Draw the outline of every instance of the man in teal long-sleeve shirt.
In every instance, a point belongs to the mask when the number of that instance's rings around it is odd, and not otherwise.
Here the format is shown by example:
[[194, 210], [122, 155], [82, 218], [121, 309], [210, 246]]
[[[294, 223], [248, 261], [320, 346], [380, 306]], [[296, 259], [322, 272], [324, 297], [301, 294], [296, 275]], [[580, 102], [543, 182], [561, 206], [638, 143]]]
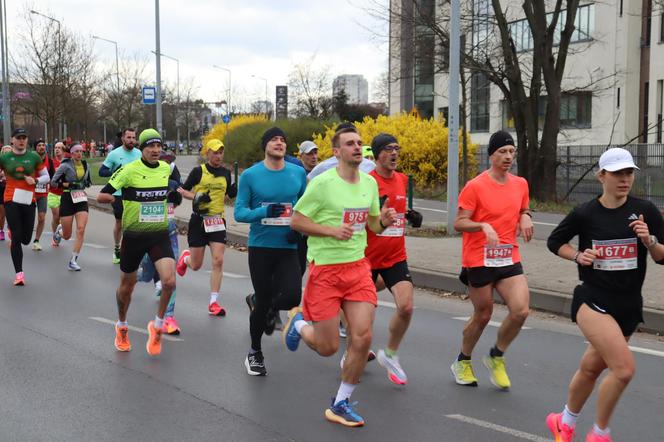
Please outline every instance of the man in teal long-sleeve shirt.
[[240, 177], [234, 212], [235, 221], [251, 223], [248, 244], [248, 260], [255, 297], [248, 300], [253, 306], [250, 317], [251, 348], [244, 362], [248, 375], [263, 376], [267, 374], [261, 347], [262, 333], [272, 334], [279, 310], [287, 310], [300, 304], [301, 296], [301, 275], [297, 252], [298, 234], [290, 229], [292, 209], [306, 189], [306, 174], [303, 168], [286, 162], [286, 135], [280, 128], [274, 127], [265, 132], [262, 137], [262, 147], [265, 152], [265, 159], [244, 171]]

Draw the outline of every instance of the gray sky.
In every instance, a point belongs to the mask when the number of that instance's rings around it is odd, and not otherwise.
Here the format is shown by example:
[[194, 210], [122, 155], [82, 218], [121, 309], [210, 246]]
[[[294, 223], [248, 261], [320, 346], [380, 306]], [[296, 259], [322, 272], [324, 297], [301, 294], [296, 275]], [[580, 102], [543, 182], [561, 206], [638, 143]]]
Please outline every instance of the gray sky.
[[[269, 96], [274, 97], [274, 85], [287, 83], [288, 75], [294, 63], [303, 62], [316, 53], [316, 64], [320, 66], [330, 65], [331, 78], [339, 74], [362, 74], [369, 81], [370, 95], [374, 78], [387, 69], [387, 45], [375, 38], [366, 28], [374, 29], [384, 34], [387, 26], [364, 12], [362, 8], [368, 0], [309, 0], [160, 0], [161, 52], [180, 60], [180, 78], [195, 77], [200, 96], [211, 101], [216, 100], [227, 88], [228, 73], [211, 68], [215, 64], [231, 69], [234, 89], [244, 91], [248, 101], [264, 98], [265, 82], [251, 76], [262, 76], [268, 80]], [[51, 16], [84, 35], [97, 35], [118, 42], [120, 51], [129, 55], [137, 51], [154, 63], [154, 55], [149, 52], [155, 48], [154, 11], [155, 2], [151, 0], [34, 0], [29, 3], [30, 8]], [[24, 0], [7, 0], [10, 49], [12, 36], [24, 22], [20, 15], [26, 4]], [[96, 41], [95, 50], [103, 62], [114, 63], [114, 48], [112, 44]], [[176, 77], [176, 63], [162, 58], [162, 81], [174, 84]]]

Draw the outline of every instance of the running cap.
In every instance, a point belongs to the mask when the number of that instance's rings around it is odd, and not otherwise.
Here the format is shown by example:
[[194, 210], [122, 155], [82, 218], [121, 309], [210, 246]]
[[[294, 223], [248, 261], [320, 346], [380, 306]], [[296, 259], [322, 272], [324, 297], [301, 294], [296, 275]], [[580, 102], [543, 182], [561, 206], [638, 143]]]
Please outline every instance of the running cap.
[[28, 135], [28, 133], [26, 129], [24, 128], [16, 128], [12, 133], [12, 137], [19, 137], [23, 136], [27, 137]]
[[[372, 155], [377, 159], [381, 151], [389, 144], [398, 143], [397, 139], [392, 135], [385, 133], [380, 133], [373, 138], [371, 145]], [[366, 156], [363, 151], [363, 156], [367, 157]]]
[[139, 136], [139, 146], [141, 150], [151, 144], [156, 143], [163, 144], [162, 138], [158, 131], [152, 128], [149, 128], [142, 131]]
[[71, 152], [69, 153], [83, 152], [84, 150], [84, 149], [81, 144], [76, 144], [72, 146], [71, 146], [69, 151]]
[[497, 150], [503, 147], [508, 145], [515, 146], [514, 138], [507, 132], [500, 130], [491, 135], [489, 142], [488, 149], [488, 155], [491, 156]]
[[218, 139], [209, 139], [202, 150], [202, 154], [207, 154], [208, 150], [215, 152], [225, 148], [225, 147], [222, 141]]
[[303, 141], [299, 146], [299, 151], [300, 155], [305, 154], [307, 154], [316, 149], [318, 149], [317, 145], [311, 141], [306, 140], [308, 141]]
[[629, 168], [639, 169], [634, 162], [631, 153], [625, 149], [621, 148], [610, 148], [602, 154], [599, 160], [599, 169], [613, 172]]
[[261, 139], [261, 146], [264, 151], [268, 142], [273, 138], [279, 136], [283, 137], [285, 139], [287, 138], [285, 132], [281, 128], [277, 127], [272, 127], [264, 132]]
[[371, 146], [368, 145], [364, 145], [362, 148], [362, 154], [363, 158], [367, 158], [370, 157], [375, 158], [375, 156], [371, 147]]

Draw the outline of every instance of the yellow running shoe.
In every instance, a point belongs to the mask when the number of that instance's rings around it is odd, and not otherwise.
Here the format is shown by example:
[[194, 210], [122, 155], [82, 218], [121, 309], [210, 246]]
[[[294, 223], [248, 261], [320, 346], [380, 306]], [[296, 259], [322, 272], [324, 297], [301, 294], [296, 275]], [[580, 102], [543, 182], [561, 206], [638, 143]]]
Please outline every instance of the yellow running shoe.
[[505, 360], [504, 356], [498, 356], [494, 357], [486, 356], [483, 359], [484, 366], [489, 370], [491, 383], [495, 386], [502, 389], [508, 389], [511, 387], [511, 383], [507, 374], [505, 366]]
[[460, 385], [469, 386], [477, 386], [478, 382], [476, 377], [473, 371], [471, 360], [456, 360], [451, 366], [451, 370], [454, 376], [456, 383]]

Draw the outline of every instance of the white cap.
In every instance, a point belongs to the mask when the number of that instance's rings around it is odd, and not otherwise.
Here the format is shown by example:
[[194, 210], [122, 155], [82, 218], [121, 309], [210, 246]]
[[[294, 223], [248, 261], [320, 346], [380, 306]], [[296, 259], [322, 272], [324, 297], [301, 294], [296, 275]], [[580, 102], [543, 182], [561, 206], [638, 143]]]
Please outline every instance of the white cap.
[[311, 141], [303, 141], [299, 146], [299, 150], [300, 154], [306, 154], [310, 153], [310, 152], [315, 149], [319, 149], [317, 145]]
[[605, 151], [601, 156], [599, 160], [599, 169], [611, 172], [629, 168], [639, 169], [634, 162], [631, 153], [625, 149], [621, 148], [612, 148]]

